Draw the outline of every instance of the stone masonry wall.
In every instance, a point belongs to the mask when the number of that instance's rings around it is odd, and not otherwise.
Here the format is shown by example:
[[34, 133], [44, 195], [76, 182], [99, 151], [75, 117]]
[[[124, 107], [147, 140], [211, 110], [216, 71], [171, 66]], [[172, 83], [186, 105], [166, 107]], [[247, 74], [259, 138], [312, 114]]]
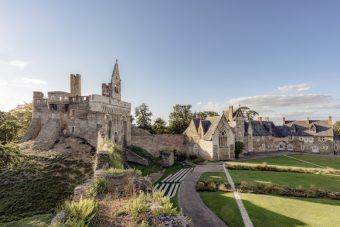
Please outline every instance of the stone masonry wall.
[[132, 137], [131, 141], [132, 145], [140, 147], [146, 150], [154, 156], [157, 157], [161, 156], [160, 155], [160, 151], [163, 150], [175, 150], [183, 152], [187, 152], [188, 148], [187, 148], [184, 135], [177, 135], [167, 134], [157, 135], [153, 135], [144, 130], [134, 127], [132, 127]]

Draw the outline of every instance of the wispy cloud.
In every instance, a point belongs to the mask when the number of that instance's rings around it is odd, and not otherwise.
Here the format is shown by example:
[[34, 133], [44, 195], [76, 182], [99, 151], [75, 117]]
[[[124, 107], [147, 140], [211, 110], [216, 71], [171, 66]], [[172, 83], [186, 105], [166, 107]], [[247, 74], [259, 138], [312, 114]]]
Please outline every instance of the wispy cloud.
[[34, 84], [38, 84], [43, 85], [47, 84], [47, 82], [43, 80], [35, 78], [29, 78], [26, 77], [22, 78], [22, 81], [25, 83]]
[[6, 81], [0, 80], [0, 86], [4, 86], [8, 85], [8, 82]]
[[304, 83], [299, 83], [301, 84], [293, 84], [282, 86], [277, 88], [278, 91], [282, 93], [297, 92], [307, 91], [311, 89], [311, 88], [308, 84]]
[[310, 94], [299, 94], [295, 95], [265, 95], [259, 96], [241, 97], [232, 99], [227, 102], [231, 105], [243, 105], [259, 109], [269, 109], [279, 107], [305, 106], [313, 106], [318, 105], [321, 103], [328, 103], [334, 101], [333, 97], [328, 95]]
[[20, 69], [24, 69], [26, 67], [31, 63], [27, 61], [13, 60], [14, 61], [9, 61], [9, 63], [10, 65]]

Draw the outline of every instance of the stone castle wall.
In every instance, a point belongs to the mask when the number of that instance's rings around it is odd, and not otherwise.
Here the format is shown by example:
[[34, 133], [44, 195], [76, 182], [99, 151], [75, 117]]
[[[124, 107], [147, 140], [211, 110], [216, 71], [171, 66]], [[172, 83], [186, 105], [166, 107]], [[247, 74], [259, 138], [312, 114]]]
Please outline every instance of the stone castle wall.
[[188, 149], [186, 143], [184, 135], [160, 134], [162, 135], [153, 135], [146, 131], [147, 130], [140, 129], [134, 126], [132, 126], [131, 140], [131, 144], [142, 148], [146, 150], [154, 156], [157, 157], [161, 156], [160, 155], [160, 151], [165, 150], [176, 150], [182, 152], [187, 152]]

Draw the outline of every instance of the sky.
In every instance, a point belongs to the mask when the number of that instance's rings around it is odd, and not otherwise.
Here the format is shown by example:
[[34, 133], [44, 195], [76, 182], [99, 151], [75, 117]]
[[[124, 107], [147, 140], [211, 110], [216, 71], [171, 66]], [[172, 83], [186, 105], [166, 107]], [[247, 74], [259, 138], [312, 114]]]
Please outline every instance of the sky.
[[81, 0], [36, 1], [0, 0], [0, 110], [8, 110], [22, 103], [31, 101], [33, 91], [43, 91], [47, 96], [47, 91], [69, 91], [69, 74], [74, 73], [82, 74], [82, 95], [101, 94], [101, 83], [110, 81], [115, 60], [118, 59], [122, 83], [122, 99], [132, 103], [132, 114], [135, 107], [144, 102], [149, 106], [154, 118], [160, 117], [167, 120], [174, 104], [191, 104], [193, 111], [213, 110], [220, 113], [230, 105], [246, 105], [260, 113], [264, 117], [269, 117], [277, 123], [281, 123], [283, 115], [288, 119], [326, 119], [331, 114], [335, 120], [340, 120], [340, 1], [304, 0], [236, 0], [232, 1], [222, 0], [207, 1], [203, 0], [147, 0], [139, 1], [123, 0], [91, 1]]

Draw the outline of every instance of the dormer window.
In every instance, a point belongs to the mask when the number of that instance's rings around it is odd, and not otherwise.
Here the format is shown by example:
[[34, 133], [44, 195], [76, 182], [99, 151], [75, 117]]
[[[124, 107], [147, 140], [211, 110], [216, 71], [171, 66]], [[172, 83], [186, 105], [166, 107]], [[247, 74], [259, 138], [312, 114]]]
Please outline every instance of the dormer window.
[[316, 133], [316, 127], [317, 126], [313, 125], [310, 130], [312, 133]]

